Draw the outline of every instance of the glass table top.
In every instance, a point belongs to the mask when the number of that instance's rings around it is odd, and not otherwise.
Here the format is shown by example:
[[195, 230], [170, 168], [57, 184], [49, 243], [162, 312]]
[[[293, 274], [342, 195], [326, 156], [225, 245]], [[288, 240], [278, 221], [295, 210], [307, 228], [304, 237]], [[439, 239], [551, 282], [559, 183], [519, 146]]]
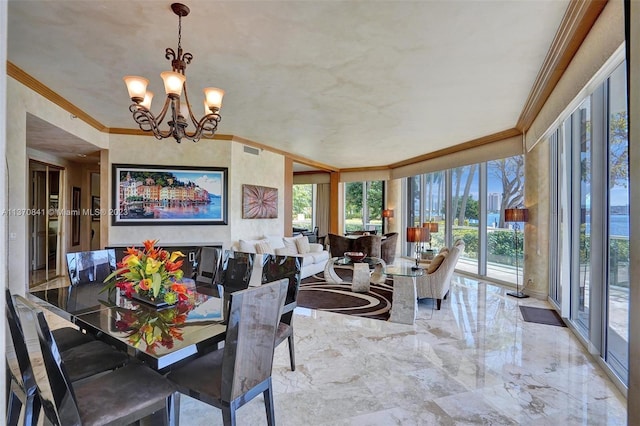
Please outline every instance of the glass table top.
[[224, 301], [205, 286], [190, 289], [188, 300], [183, 300], [174, 305], [161, 308], [123, 296], [119, 290], [102, 291], [104, 284], [92, 284], [75, 286], [31, 293], [32, 296], [68, 315], [67, 319], [92, 332], [107, 337], [109, 342], [135, 352], [155, 369], [161, 370], [177, 362], [197, 354], [199, 349], [215, 345], [224, 339], [226, 328], [224, 321]]
[[344, 257], [338, 257], [333, 261], [335, 265], [352, 265], [355, 263], [365, 263], [369, 264], [369, 267], [372, 268], [381, 263], [381, 259], [376, 257], [366, 257], [360, 262], [354, 262], [348, 258]]
[[391, 265], [387, 265], [382, 272], [390, 276], [401, 276], [414, 277], [421, 276], [425, 274], [425, 270], [422, 268], [415, 269], [415, 266], [411, 264], [395, 264]]

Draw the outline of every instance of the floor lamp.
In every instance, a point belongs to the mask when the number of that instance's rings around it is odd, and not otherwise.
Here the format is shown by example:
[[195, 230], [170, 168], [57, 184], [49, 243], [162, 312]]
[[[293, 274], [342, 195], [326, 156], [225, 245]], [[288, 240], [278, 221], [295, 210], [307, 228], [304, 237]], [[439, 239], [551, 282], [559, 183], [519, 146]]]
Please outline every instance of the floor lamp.
[[519, 223], [526, 223], [528, 220], [528, 209], [522, 208], [510, 208], [505, 210], [505, 222], [513, 223], [514, 235], [515, 256], [516, 276], [516, 292], [507, 292], [507, 295], [518, 298], [527, 298], [529, 296], [519, 290], [518, 256], [518, 251], [519, 247], [518, 240], [518, 231], [520, 227]]
[[416, 270], [421, 269], [419, 266], [419, 262], [423, 243], [429, 240], [429, 228], [419, 227], [407, 227], [407, 242], [415, 243], [415, 266], [411, 269]]

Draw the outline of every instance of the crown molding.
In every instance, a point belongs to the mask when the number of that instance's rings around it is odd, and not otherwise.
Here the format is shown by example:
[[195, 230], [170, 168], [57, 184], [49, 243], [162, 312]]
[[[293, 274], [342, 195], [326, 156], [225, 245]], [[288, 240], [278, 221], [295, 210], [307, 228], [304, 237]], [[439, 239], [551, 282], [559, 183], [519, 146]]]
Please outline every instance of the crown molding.
[[515, 127], [521, 131], [527, 131], [554, 89], [600, 14], [609, 0], [572, 0], [567, 9], [541, 68], [539, 72]]
[[13, 78], [19, 82], [60, 107], [85, 122], [92, 127], [102, 132], [106, 132], [108, 128], [85, 112], [55, 92], [26, 72], [8, 60], [6, 64], [7, 70], [7, 75]]

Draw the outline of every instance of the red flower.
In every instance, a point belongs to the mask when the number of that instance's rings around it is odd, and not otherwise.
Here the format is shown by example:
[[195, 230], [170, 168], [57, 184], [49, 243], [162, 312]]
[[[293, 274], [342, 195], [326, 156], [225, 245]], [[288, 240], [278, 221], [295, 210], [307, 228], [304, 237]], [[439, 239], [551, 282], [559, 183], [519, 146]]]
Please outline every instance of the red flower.
[[157, 243], [159, 240], [155, 239], [157, 240], [147, 240], [143, 241], [143, 245], [144, 245], [146, 251], [148, 252], [154, 249], [154, 247]]
[[183, 263], [183, 260], [181, 260], [174, 262], [166, 261], [164, 265], [167, 272], [174, 272], [178, 270], [182, 267]]
[[126, 297], [127, 297], [131, 298], [135, 291], [133, 284], [134, 283], [128, 282], [116, 282], [116, 287], [120, 289], [125, 293]]

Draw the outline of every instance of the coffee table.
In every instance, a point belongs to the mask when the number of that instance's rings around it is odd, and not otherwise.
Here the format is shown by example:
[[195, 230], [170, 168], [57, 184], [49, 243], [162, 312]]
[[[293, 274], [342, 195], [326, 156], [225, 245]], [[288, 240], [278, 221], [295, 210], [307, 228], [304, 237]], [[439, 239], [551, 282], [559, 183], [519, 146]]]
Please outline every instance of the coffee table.
[[386, 266], [385, 262], [381, 258], [373, 257], [367, 257], [361, 262], [353, 262], [347, 258], [343, 257], [333, 257], [326, 263], [324, 273], [325, 280], [329, 283], [336, 284], [346, 283], [335, 271], [335, 266], [338, 266], [353, 269], [353, 277], [351, 283], [351, 289], [355, 292], [365, 293], [370, 291], [370, 281], [377, 283], [384, 282], [385, 277], [383, 271]]

